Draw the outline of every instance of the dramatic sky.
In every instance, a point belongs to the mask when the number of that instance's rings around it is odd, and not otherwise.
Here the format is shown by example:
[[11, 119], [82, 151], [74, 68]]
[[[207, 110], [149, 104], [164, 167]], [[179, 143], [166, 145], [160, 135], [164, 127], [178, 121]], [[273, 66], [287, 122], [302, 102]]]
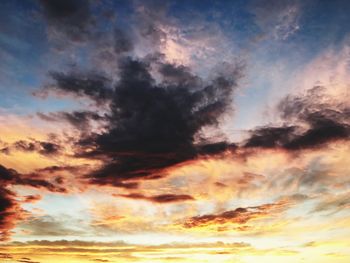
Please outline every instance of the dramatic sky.
[[350, 0], [238, 0], [232, 1], [190, 0], [186, 1], [98, 0], [0, 0], [0, 263], [7, 263], [172, 262], [236, 262], [240, 263], [275, 262], [293, 263], [297, 262], [350, 263]]

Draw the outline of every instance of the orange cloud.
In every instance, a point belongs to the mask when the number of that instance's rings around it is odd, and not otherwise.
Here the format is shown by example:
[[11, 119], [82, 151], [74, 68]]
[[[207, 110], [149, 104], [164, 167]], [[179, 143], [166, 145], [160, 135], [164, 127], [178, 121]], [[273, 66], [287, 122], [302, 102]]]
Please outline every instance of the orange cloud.
[[[243, 208], [242, 207], [227, 211], [217, 214], [210, 214], [199, 216], [195, 216], [185, 220], [182, 227], [189, 228], [193, 228], [211, 226], [215, 225], [218, 226], [227, 224], [242, 225], [246, 224], [247, 222], [255, 219], [259, 219], [269, 217], [286, 209], [290, 204], [286, 200], [282, 200], [275, 203], [268, 204], [264, 204], [259, 206], [255, 206]], [[240, 230], [244, 230], [246, 228], [241, 226], [237, 228]]]

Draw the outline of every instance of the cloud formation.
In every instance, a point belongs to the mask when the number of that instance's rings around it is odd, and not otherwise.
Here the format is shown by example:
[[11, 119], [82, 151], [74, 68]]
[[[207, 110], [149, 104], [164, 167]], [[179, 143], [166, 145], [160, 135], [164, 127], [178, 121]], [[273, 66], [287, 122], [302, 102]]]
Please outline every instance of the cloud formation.
[[55, 112], [46, 114], [44, 113], [37, 113], [38, 117], [43, 120], [45, 121], [52, 122], [66, 122], [70, 124], [74, 127], [82, 132], [88, 132], [92, 129], [91, 127], [92, 123], [97, 122], [102, 122], [105, 118], [97, 113], [96, 112], [88, 111], [74, 111], [72, 112]]
[[281, 1], [271, 0], [259, 0], [252, 3], [252, 11], [255, 15], [257, 24], [265, 34], [269, 35], [273, 38], [277, 40], [285, 40], [289, 37], [296, 33], [300, 28], [301, 7], [302, 4], [301, 1], [295, 0], [288, 1], [288, 3], [282, 3]]
[[57, 144], [52, 142], [34, 140], [34, 139], [29, 141], [27, 140], [20, 140], [15, 142], [10, 145], [0, 149], [0, 152], [7, 154], [11, 154], [12, 151], [35, 152], [47, 156], [55, 155], [59, 153], [61, 150], [61, 146]]
[[[57, 186], [52, 183], [42, 179], [30, 178], [34, 175], [23, 175], [19, 173], [13, 169], [9, 169], [1, 165], [0, 166], [0, 182], [1, 184], [0, 191], [0, 240], [3, 241], [10, 239], [11, 229], [15, 228], [16, 222], [24, 218], [27, 214], [25, 210], [21, 208], [20, 202], [16, 193], [15, 194], [12, 190], [8, 190], [9, 186], [18, 185], [29, 186], [29, 187], [45, 189], [49, 191], [56, 192], [64, 193], [66, 191], [64, 188]], [[39, 198], [36, 196], [27, 197], [24, 198], [24, 202], [31, 202]]]
[[113, 195], [117, 197], [119, 196], [121, 197], [128, 198], [138, 200], [145, 200], [150, 201], [156, 203], [168, 203], [181, 202], [185, 201], [194, 200], [194, 198], [192, 196], [188, 195], [182, 195], [166, 194], [151, 196], [146, 196], [142, 194], [139, 194], [135, 193], [133, 194], [129, 194]]
[[[69, 92], [78, 96], [84, 96], [99, 102], [103, 100], [109, 104], [110, 110], [104, 117], [106, 124], [103, 133], [97, 133], [81, 138], [77, 144], [80, 148], [77, 155], [88, 158], [102, 158], [106, 164], [89, 176], [91, 182], [95, 184], [107, 184], [131, 188], [136, 187], [135, 183], [127, 183], [126, 180], [144, 178], [156, 178], [163, 175], [166, 169], [180, 163], [191, 160], [201, 155], [218, 154], [227, 150], [233, 150], [235, 146], [224, 141], [214, 143], [198, 135], [205, 126], [217, 126], [220, 116], [231, 109], [232, 95], [237, 86], [237, 82], [242, 73], [241, 68], [226, 65], [226, 72], [218, 72], [212, 80], [206, 81], [195, 75], [187, 67], [174, 65], [164, 62], [158, 57], [142, 59], [135, 59], [127, 57], [119, 60], [119, 80], [112, 89], [106, 87], [103, 78], [93, 77], [97, 81], [91, 81], [87, 78], [82, 78], [74, 74], [70, 75], [58, 73], [52, 74], [56, 83], [53, 87], [65, 92]], [[53, 118], [62, 118], [66, 119], [75, 125], [84, 125], [90, 119], [99, 119], [99, 116], [88, 112], [72, 113], [57, 113]], [[158, 70], [160, 81], [155, 79], [152, 74], [152, 70]], [[50, 116], [43, 115], [41, 117], [49, 120]]]
[[90, 33], [89, 28], [92, 22], [91, 12], [90, 9], [90, 5], [88, 0], [46, 0], [41, 0], [40, 3], [43, 9], [44, 13], [49, 25], [49, 30], [53, 30], [52, 35], [58, 34], [62, 34], [67, 37], [71, 40], [76, 42], [80, 42], [86, 40], [89, 36]]
[[109, 86], [110, 80], [105, 77], [95, 73], [80, 73], [72, 72], [68, 74], [57, 72], [51, 72], [50, 75], [54, 81], [54, 85], [49, 86], [45, 87], [43, 91], [48, 90], [53, 90], [59, 93], [67, 94], [71, 94], [80, 97], [85, 96], [89, 98], [98, 103], [102, 103], [110, 99], [113, 93]]
[[347, 104], [331, 101], [327, 101], [327, 96], [324, 92], [326, 88], [317, 86], [307, 91], [306, 95], [288, 95], [279, 103], [278, 108], [281, 118], [286, 124], [278, 127], [270, 126], [260, 127], [250, 132], [250, 136], [245, 143], [243, 147], [274, 148], [280, 148], [293, 151], [296, 150], [311, 149], [321, 147], [328, 143], [340, 140], [347, 140], [350, 136], [350, 109]]
[[[349, 236], [349, 160], [350, 156], [349, 51], [348, 42], [344, 43], [348, 29], [339, 25], [346, 25], [348, 6], [344, 1], [290, 1], [283, 3], [277, 0], [223, 1], [213, 4], [209, 1], [176, 1], [45, 0], [39, 1], [5, 1], [0, 4], [0, 55], [4, 63], [0, 75], [5, 77], [0, 105], [0, 120], [4, 124], [0, 132], [0, 239], [1, 261], [34, 262], [73, 262], [146, 262], [236, 262], [241, 260], [299, 262], [306, 258], [313, 262], [328, 260], [328, 255], [348, 252], [347, 242], [333, 249], [316, 251], [301, 245], [316, 234], [317, 248], [325, 239], [344, 240]], [[125, 242], [99, 243], [114, 237], [123, 238]], [[15, 242], [39, 238], [57, 241]], [[272, 248], [253, 249], [263, 243]], [[231, 242], [233, 238], [242, 242], [232, 244], [215, 241]], [[81, 241], [56, 240], [57, 238], [76, 239]]]
[[[208, 214], [189, 218], [183, 223], [183, 227], [188, 228], [193, 228], [219, 225], [223, 225], [228, 223], [231, 224], [243, 225], [248, 222], [254, 219], [272, 216], [272, 214], [277, 212], [282, 211], [290, 204], [284, 200], [281, 201], [274, 203], [248, 207], [240, 207], [233, 210], [226, 211], [218, 214]], [[244, 230], [244, 228], [237, 228]]]
[[11, 229], [13, 229], [16, 221], [20, 220], [23, 216], [22, 217], [23, 210], [15, 199], [16, 197], [15, 193], [5, 188], [0, 188], [0, 241], [5, 241], [9, 239], [11, 234]]

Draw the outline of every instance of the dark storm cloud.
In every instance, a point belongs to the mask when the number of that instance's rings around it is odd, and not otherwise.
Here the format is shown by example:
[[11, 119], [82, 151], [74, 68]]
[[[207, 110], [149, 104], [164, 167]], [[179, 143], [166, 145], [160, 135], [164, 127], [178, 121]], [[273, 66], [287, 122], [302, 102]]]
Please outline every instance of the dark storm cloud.
[[117, 197], [119, 197], [118, 196], [132, 199], [141, 200], [145, 200], [150, 201], [156, 203], [166, 203], [181, 202], [190, 200], [194, 200], [194, 198], [192, 196], [188, 195], [182, 195], [166, 194], [151, 196], [146, 196], [142, 194], [123, 194], [119, 195], [113, 195]]
[[295, 96], [290, 95], [286, 97], [279, 103], [278, 110], [283, 120], [287, 123], [296, 123], [292, 126], [272, 127], [270, 126], [260, 127], [250, 132], [250, 136], [245, 143], [244, 147], [251, 147], [272, 148], [277, 147], [289, 150], [300, 150], [320, 147], [330, 142], [345, 139], [349, 139], [350, 135], [350, 127], [349, 123], [350, 117], [350, 109], [343, 105], [332, 102], [321, 102], [325, 97], [324, 93], [324, 88], [320, 87], [314, 87], [308, 91], [305, 96]]
[[43, 8], [44, 14], [48, 22], [49, 30], [51, 30], [55, 33], [59, 33], [63, 34], [69, 38], [70, 40], [78, 42], [86, 40], [90, 35], [89, 28], [93, 22], [91, 13], [90, 8], [89, 0], [39, 0], [40, 3]]
[[296, 120], [307, 124], [310, 128], [301, 134], [288, 143], [287, 148], [294, 149], [317, 147], [328, 142], [343, 139], [348, 139], [350, 135], [350, 128], [349, 124], [350, 118], [350, 108], [342, 104], [333, 102], [331, 101], [327, 102], [327, 96], [324, 94], [325, 88], [320, 86], [316, 86], [308, 91], [305, 96], [288, 96], [280, 102], [279, 109], [281, 113], [281, 117], [288, 121]]
[[102, 103], [107, 101], [112, 97], [113, 91], [109, 87], [110, 82], [106, 77], [92, 73], [88, 74], [72, 73], [74, 72], [68, 73], [51, 72], [50, 75], [55, 82], [52, 86], [44, 88], [44, 90], [48, 89], [56, 91], [59, 93], [75, 95], [75, 96], [82, 97], [86, 96], [98, 103]]
[[89, 111], [74, 111], [72, 112], [57, 112], [45, 114], [46, 113], [37, 113], [38, 117], [42, 119], [43, 120], [51, 122], [67, 122], [73, 126], [81, 130], [81, 131], [85, 131], [89, 129], [91, 121], [100, 121], [104, 120], [104, 117], [95, 112]]
[[190, 72], [189, 68], [186, 67], [182, 65], [175, 65], [167, 63], [161, 63], [159, 66], [159, 73], [163, 76], [164, 80], [164, 81], [168, 83], [168, 85], [174, 85], [191, 88], [193, 89], [199, 86], [200, 86], [201, 79]]
[[299, 136], [297, 136], [285, 146], [288, 149], [299, 149], [312, 148], [317, 147], [323, 145], [328, 142], [343, 139], [348, 139], [350, 135], [350, 128], [348, 124], [338, 122], [335, 120], [329, 119], [321, 113], [317, 113], [310, 117], [310, 128], [305, 132]]
[[[200, 136], [204, 127], [218, 125], [220, 116], [230, 109], [233, 91], [237, 85], [237, 80], [241, 75], [241, 68], [235, 67], [229, 72], [230, 67], [225, 66], [226, 72], [218, 72], [210, 81], [202, 79], [185, 66], [166, 63], [162, 54], [151, 54], [142, 59], [123, 57], [124, 53], [132, 51], [135, 44], [132, 40], [131, 33], [140, 33], [144, 42], [147, 38], [154, 44], [160, 44], [166, 36], [160, 25], [171, 23], [166, 15], [168, 5], [159, 1], [135, 2], [136, 8], [135, 21], [137, 25], [130, 34], [114, 26], [113, 41], [96, 27], [96, 32], [90, 40], [95, 43], [102, 42], [97, 47], [101, 52], [111, 53], [111, 42], [118, 68], [112, 70], [119, 75], [107, 77], [94, 73], [75, 73], [50, 72], [53, 83], [43, 88], [45, 92], [53, 91], [62, 94], [67, 94], [92, 100], [109, 111], [103, 117], [93, 112], [84, 110], [70, 113], [64, 112], [48, 114], [38, 113], [39, 117], [48, 121], [65, 120], [84, 132], [79, 141], [75, 143], [77, 157], [82, 157], [103, 160], [101, 167], [87, 176], [91, 183], [103, 185], [107, 184], [132, 189], [137, 188], [138, 184], [137, 179], [156, 179], [164, 176], [167, 168], [206, 155], [212, 155], [235, 150], [236, 146], [225, 141], [214, 141]], [[73, 1], [73, 7], [53, 3], [54, 12], [46, 7], [48, 17], [69, 22], [76, 16], [88, 13], [82, 3]], [[104, 123], [99, 133], [93, 133], [89, 126], [90, 121], [100, 121]], [[90, 19], [85, 18], [84, 25]]]
[[[218, 73], [214, 79], [206, 83], [190, 73], [189, 69], [185, 67], [177, 67], [159, 62], [154, 63], [162, 69], [166, 67], [176, 72], [176, 81], [169, 82], [167, 78], [157, 83], [150, 73], [152, 65], [146, 61], [126, 58], [119, 63], [119, 80], [115, 87], [110, 103], [110, 111], [107, 115], [106, 133], [96, 134], [80, 140], [81, 150], [77, 155], [92, 158], [101, 158], [105, 160], [105, 165], [90, 175], [91, 182], [98, 184], [109, 184], [131, 188], [136, 187], [135, 182], [131, 185], [126, 180], [142, 178], [154, 179], [163, 176], [165, 169], [185, 161], [191, 160], [201, 155], [219, 154], [227, 150], [233, 150], [235, 146], [224, 141], [213, 143], [202, 138], [200, 143], [195, 143], [196, 136], [204, 126], [217, 126], [220, 117], [224, 112], [230, 109], [233, 91], [236, 87], [236, 82], [240, 72], [232, 71], [230, 76]], [[83, 149], [88, 146], [95, 149], [87, 151]]]
[[233, 152], [238, 148], [236, 144], [222, 141], [222, 142], [213, 143], [201, 145], [197, 146], [197, 148], [198, 154], [203, 155], [212, 155], [219, 154], [226, 151]]
[[23, 140], [19, 140], [8, 146], [0, 150], [4, 153], [7, 154], [11, 154], [11, 151], [16, 150], [16, 151], [31, 152], [37, 152], [43, 155], [50, 156], [50, 155], [54, 155], [59, 153], [61, 149], [61, 146], [55, 143], [50, 142], [33, 140], [29, 141]]
[[310, 116], [310, 119], [309, 128], [305, 131], [299, 127], [299, 133], [293, 131], [297, 131], [296, 127], [261, 127], [255, 130], [251, 131], [251, 134], [244, 147], [251, 147], [270, 148], [279, 147], [288, 150], [301, 150], [305, 149], [316, 148], [326, 144], [326, 143], [342, 139], [348, 139], [350, 135], [350, 128], [348, 124], [335, 121], [327, 118], [320, 113]]
[[294, 134], [295, 127], [261, 127], [251, 132], [251, 136], [250, 137], [247, 141], [245, 145], [245, 147], [258, 147], [269, 148], [281, 146], [285, 145], [290, 139]]

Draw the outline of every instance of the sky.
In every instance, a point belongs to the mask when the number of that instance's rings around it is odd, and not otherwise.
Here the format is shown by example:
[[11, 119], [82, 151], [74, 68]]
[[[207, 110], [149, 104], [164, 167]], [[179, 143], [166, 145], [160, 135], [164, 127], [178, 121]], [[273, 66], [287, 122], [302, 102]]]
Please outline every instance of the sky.
[[0, 262], [8, 263], [171, 262], [237, 262], [242, 263], [265, 262], [296, 262], [341, 263], [350, 262], [350, 36], [350, 0], [237, 0], [233, 1], [69, 0], [2, 0], [0, 7]]

